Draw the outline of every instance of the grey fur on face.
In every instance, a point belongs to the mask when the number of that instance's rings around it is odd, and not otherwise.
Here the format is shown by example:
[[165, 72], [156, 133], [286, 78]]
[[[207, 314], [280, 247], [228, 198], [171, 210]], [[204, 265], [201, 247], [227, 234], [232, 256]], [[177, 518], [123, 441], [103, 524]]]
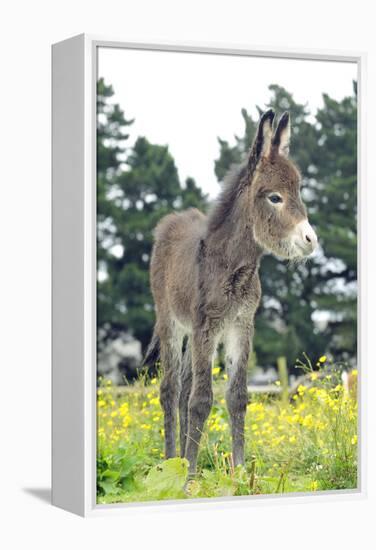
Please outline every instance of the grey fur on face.
[[[273, 132], [274, 113], [271, 109], [261, 116], [255, 139], [246, 162], [230, 174], [216, 203], [207, 217], [196, 209], [166, 215], [156, 227], [150, 272], [152, 289], [156, 311], [156, 321], [153, 337], [143, 363], [150, 365], [160, 356], [163, 371], [160, 398], [164, 414], [166, 459], [176, 455], [176, 429], [178, 408], [180, 423], [180, 454], [189, 460], [189, 475], [195, 475], [200, 438], [213, 401], [212, 382], [212, 360], [220, 341], [224, 344], [226, 366], [229, 376], [226, 398], [231, 424], [233, 461], [235, 465], [244, 464], [244, 424], [247, 402], [247, 365], [252, 343], [255, 314], [261, 298], [261, 288], [258, 274], [261, 256], [265, 252], [271, 252], [283, 258], [302, 258], [310, 254], [317, 246], [317, 238], [307, 219], [306, 210], [300, 196], [300, 176], [298, 170], [288, 157], [290, 122], [288, 113], [283, 114], [276, 128]], [[183, 340], [187, 335], [188, 339], [183, 356]]]

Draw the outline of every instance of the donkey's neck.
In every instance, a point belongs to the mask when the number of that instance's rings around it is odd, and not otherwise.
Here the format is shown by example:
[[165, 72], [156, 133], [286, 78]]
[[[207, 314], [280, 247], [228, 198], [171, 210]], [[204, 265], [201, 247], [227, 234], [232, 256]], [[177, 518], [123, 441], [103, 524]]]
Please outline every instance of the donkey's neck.
[[226, 212], [227, 216], [213, 224], [209, 215], [207, 234], [205, 240], [206, 246], [212, 255], [218, 255], [229, 268], [236, 268], [242, 265], [253, 265], [258, 266], [263, 250], [255, 240], [254, 235], [252, 219], [252, 214], [249, 210], [249, 202], [244, 195], [248, 192], [245, 188], [242, 193], [236, 196], [231, 205], [227, 205]]
[[258, 264], [263, 251], [254, 239], [253, 222], [253, 216], [249, 209], [251, 203], [249, 195], [252, 183], [249, 163], [245, 162], [230, 171], [224, 182], [223, 188], [217, 201], [208, 216], [206, 244], [213, 254], [217, 251], [224, 259], [225, 263], [232, 266], [242, 264]]

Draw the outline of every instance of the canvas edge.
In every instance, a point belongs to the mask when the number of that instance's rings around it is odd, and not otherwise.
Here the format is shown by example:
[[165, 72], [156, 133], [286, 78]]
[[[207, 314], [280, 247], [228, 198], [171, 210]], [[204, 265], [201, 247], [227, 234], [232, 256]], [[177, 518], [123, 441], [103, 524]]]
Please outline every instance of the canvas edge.
[[52, 152], [52, 331], [52, 447], [51, 452], [52, 472], [52, 504], [80, 515], [85, 515], [84, 497], [85, 453], [84, 445], [86, 429], [83, 402], [85, 382], [82, 366], [84, 357], [83, 339], [84, 319], [84, 272], [83, 268], [84, 248], [84, 191], [83, 182], [85, 174], [83, 149], [85, 145], [84, 122], [85, 89], [84, 84], [84, 38], [82, 35], [52, 46]]
[[357, 190], [358, 210], [357, 227], [358, 231], [357, 256], [358, 282], [359, 280], [357, 311], [357, 338], [358, 346], [357, 353], [359, 376], [357, 394], [359, 408], [358, 427], [359, 442], [358, 447], [358, 488], [362, 495], [367, 496], [367, 470], [368, 466], [367, 457], [367, 415], [368, 391], [367, 379], [368, 375], [367, 354], [367, 332], [368, 328], [367, 321], [368, 312], [367, 307], [367, 288], [368, 284], [367, 275], [366, 253], [367, 249], [367, 224], [369, 219], [367, 209], [367, 169], [366, 146], [367, 127], [366, 118], [367, 92], [367, 53], [361, 52], [358, 59], [358, 88], [357, 133]]

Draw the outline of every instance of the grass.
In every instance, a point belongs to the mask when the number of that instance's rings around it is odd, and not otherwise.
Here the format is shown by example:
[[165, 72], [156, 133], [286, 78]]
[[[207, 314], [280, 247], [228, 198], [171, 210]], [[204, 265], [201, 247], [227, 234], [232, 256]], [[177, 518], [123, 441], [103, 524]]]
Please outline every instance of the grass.
[[163, 416], [159, 401], [159, 379], [141, 379], [131, 386], [115, 387], [108, 381], [102, 379], [98, 391], [97, 503], [106, 503], [259, 494], [270, 494], [356, 488], [357, 482], [357, 406], [355, 392], [347, 393], [341, 382], [340, 371], [332, 364], [329, 371], [323, 357], [320, 366], [321, 372], [314, 371], [310, 363], [305, 365], [308, 376], [309, 384], [299, 386], [296, 393], [289, 402], [284, 403], [277, 397], [252, 396], [247, 409], [245, 433], [246, 443], [246, 465], [233, 468], [228, 416], [224, 399], [226, 378], [217, 367], [213, 369], [214, 387], [214, 405], [202, 438], [199, 457], [197, 479], [190, 481], [184, 492], [188, 464], [185, 459], [177, 458], [163, 461]]

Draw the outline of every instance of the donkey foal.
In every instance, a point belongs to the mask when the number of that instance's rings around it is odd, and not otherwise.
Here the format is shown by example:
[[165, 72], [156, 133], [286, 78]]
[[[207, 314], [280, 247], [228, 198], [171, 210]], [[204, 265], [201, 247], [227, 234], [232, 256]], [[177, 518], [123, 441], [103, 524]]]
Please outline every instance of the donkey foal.
[[254, 327], [254, 318], [261, 296], [261, 290], [258, 272], [262, 253], [269, 252], [283, 258], [301, 258], [311, 254], [317, 245], [317, 238], [307, 219], [307, 213], [300, 196], [300, 175], [296, 167], [288, 157], [290, 126], [289, 114], [284, 112], [273, 132], [274, 111], [268, 110], [261, 117], [253, 145], [246, 161], [229, 176], [216, 204], [207, 217], [196, 209], [166, 215], [157, 226], [151, 262], [151, 286], [156, 308], [156, 322], [152, 340], [143, 363], [150, 365], [160, 358], [163, 369], [160, 398], [164, 413], [165, 445], [166, 459], [176, 455], [176, 429], [178, 408], [180, 424], [180, 455], [188, 459], [190, 476], [195, 474], [200, 437], [213, 403], [212, 380], [212, 359], [220, 342], [224, 343], [226, 368], [229, 376], [226, 398], [231, 424], [233, 461], [235, 465], [244, 464], [244, 422], [248, 397], [246, 374]]

